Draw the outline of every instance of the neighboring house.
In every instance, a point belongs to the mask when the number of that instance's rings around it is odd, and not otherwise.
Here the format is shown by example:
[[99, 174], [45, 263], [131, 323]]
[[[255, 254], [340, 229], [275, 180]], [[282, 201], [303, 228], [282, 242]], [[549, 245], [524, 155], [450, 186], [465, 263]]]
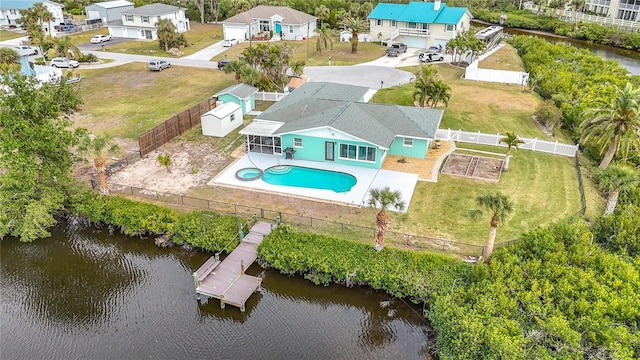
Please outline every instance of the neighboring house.
[[231, 39], [248, 40], [250, 35], [253, 38], [261, 38], [272, 35], [279, 38], [281, 34], [284, 40], [301, 40], [314, 35], [317, 22], [315, 17], [287, 7], [259, 5], [248, 11], [236, 15], [223, 21], [223, 31], [225, 39]]
[[172, 21], [175, 26], [178, 33], [184, 33], [190, 29], [189, 19], [186, 18], [184, 9], [179, 7], [163, 4], [155, 3], [128, 10], [122, 12], [119, 19], [108, 23], [109, 32], [111, 36], [126, 38], [139, 39], [158, 40], [156, 23], [161, 19], [168, 19]]
[[25, 75], [29, 76], [33, 76], [41, 82], [53, 82], [58, 81], [62, 76], [62, 70], [60, 69], [44, 65], [35, 65], [29, 62], [29, 51], [11, 48], [13, 50], [20, 56], [19, 62], [21, 67], [20, 72]]
[[226, 103], [223, 103], [201, 116], [202, 133], [207, 136], [222, 137], [226, 136], [226, 135], [243, 124], [243, 118], [241, 106], [233, 102]]
[[[340, 32], [340, 41], [343, 42], [348, 42], [351, 40], [352, 36], [352, 32], [349, 30], [344, 30]], [[362, 33], [358, 35], [358, 41], [361, 42], [372, 42], [370, 34]]]
[[438, 109], [367, 103], [363, 102], [364, 97], [369, 89], [365, 87], [321, 82], [306, 82], [284, 98], [256, 117], [253, 122], [239, 132], [247, 137], [248, 151], [285, 156], [293, 153], [293, 158], [314, 161], [328, 162], [372, 168], [380, 168], [387, 154], [424, 159], [428, 149], [442, 118], [443, 111]]
[[89, 5], [85, 7], [85, 12], [88, 19], [101, 19], [104, 24], [121, 19], [121, 13], [124, 11], [131, 11], [135, 7], [133, 3], [125, 0], [117, 0], [113, 1], [109, 1], [96, 3]]
[[245, 84], [241, 83], [242, 84], [233, 85], [213, 95], [215, 97], [217, 97], [218, 102], [225, 103], [233, 102], [241, 106], [242, 110], [242, 115], [246, 114], [251, 111], [255, 108], [255, 99], [254, 95], [258, 90], [257, 88], [250, 85]]
[[38, 3], [43, 3], [55, 19], [53, 21], [43, 24], [43, 31], [47, 32], [50, 28], [52, 31], [54, 26], [64, 22], [63, 5], [49, 0], [0, 0], [0, 25], [18, 25], [20, 24], [16, 21], [21, 18], [20, 11], [27, 9]]
[[596, 14], [612, 18], [640, 22], [640, 0], [586, 0], [584, 9], [590, 11]]
[[444, 48], [447, 42], [459, 33], [470, 29], [470, 22], [473, 17], [467, 8], [457, 7], [449, 7], [439, 0], [433, 2], [412, 2], [404, 4], [379, 3], [368, 16], [370, 24], [370, 33], [373, 38], [381, 38], [384, 43], [399, 42], [405, 43], [408, 47], [423, 48], [440, 45]]

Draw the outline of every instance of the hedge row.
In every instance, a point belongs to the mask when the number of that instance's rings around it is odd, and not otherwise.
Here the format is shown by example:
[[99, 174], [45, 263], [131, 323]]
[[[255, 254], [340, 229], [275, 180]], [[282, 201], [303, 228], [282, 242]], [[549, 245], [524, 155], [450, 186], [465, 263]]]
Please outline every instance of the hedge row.
[[346, 240], [339, 238], [298, 231], [286, 225], [281, 225], [269, 234], [258, 247], [258, 260], [262, 267], [272, 267], [286, 274], [301, 274], [316, 284], [325, 284], [333, 283], [367, 285], [375, 289], [383, 290], [396, 297], [408, 298], [417, 303], [423, 302], [430, 303], [438, 292], [451, 290], [454, 286], [462, 286], [468, 282], [471, 266], [456, 259], [435, 254], [387, 248], [379, 252], [370, 245]]
[[[100, 225], [110, 225], [120, 228], [122, 233], [130, 236], [151, 235], [170, 235], [173, 241], [179, 244], [185, 242], [193, 246], [210, 251], [231, 251], [239, 244], [238, 227], [238, 221], [235, 216], [218, 214], [210, 211], [195, 211], [185, 215], [179, 213], [169, 208], [149, 203], [132, 200], [117, 196], [99, 196], [94, 191], [81, 191], [72, 195], [70, 203], [67, 207], [72, 214], [86, 218], [90, 223]], [[243, 231], [247, 233], [247, 225], [243, 224]]]

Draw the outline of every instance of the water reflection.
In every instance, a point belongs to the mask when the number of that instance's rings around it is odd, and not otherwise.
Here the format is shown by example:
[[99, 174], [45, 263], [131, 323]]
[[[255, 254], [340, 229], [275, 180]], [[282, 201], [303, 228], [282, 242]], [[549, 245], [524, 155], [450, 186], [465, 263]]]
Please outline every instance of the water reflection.
[[211, 255], [175, 249], [159, 249], [149, 240], [106, 235], [96, 231], [57, 231], [51, 239], [24, 244], [12, 239], [1, 240], [0, 290], [2, 334], [0, 345], [4, 358], [111, 359], [165, 358], [284, 359], [294, 358], [315, 359], [358, 359], [381, 358], [415, 359], [428, 357], [430, 327], [419, 314], [421, 310], [396, 301], [384, 309], [379, 303], [390, 300], [388, 295], [365, 288], [348, 289], [340, 286], [315, 286], [299, 277], [289, 277], [253, 266], [247, 273], [264, 275], [263, 291], [249, 298], [245, 314], [230, 305], [221, 310], [218, 300], [213, 299], [204, 305], [196, 301], [191, 273]]

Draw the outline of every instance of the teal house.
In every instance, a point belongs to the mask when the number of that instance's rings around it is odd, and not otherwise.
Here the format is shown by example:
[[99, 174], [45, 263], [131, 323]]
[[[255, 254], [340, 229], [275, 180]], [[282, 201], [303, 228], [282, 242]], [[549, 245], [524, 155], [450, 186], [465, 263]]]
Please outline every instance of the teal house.
[[381, 168], [387, 154], [424, 159], [442, 119], [443, 111], [436, 109], [380, 104], [364, 103], [363, 99], [369, 89], [365, 87], [321, 82], [307, 82], [295, 90], [261, 114], [250, 124], [240, 131], [247, 139], [248, 151], [253, 152], [271, 154], [289, 159], [297, 159], [335, 163], [372, 168]]
[[241, 83], [239, 84], [233, 85], [213, 95], [215, 98], [216, 96], [218, 102], [227, 103], [232, 102], [240, 105], [242, 111], [242, 115], [244, 115], [251, 111], [255, 108], [255, 93], [259, 90], [251, 85]]

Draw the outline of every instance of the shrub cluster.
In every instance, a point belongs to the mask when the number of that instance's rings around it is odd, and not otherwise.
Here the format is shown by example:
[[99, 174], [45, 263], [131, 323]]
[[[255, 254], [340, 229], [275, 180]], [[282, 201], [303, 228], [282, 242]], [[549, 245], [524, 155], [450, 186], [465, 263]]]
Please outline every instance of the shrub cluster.
[[286, 274], [302, 274], [307, 279], [316, 284], [328, 284], [334, 282], [348, 285], [352, 284], [367, 285], [375, 289], [383, 290], [396, 297], [408, 298], [417, 303], [421, 302], [430, 303], [438, 292], [448, 291], [457, 286], [462, 286], [469, 281], [470, 266], [456, 259], [435, 254], [387, 248], [379, 252], [374, 250], [373, 246], [329, 236], [297, 231], [286, 225], [281, 225], [270, 233], [258, 247], [258, 260], [262, 267], [272, 267]]
[[[90, 223], [98, 225], [110, 225], [120, 228], [121, 232], [130, 236], [155, 235], [165, 234], [171, 236], [173, 241], [179, 244], [186, 243], [199, 248], [210, 251], [231, 251], [239, 244], [238, 221], [236, 217], [231, 215], [223, 215], [208, 211], [194, 211], [184, 216], [169, 208], [116, 196], [101, 196], [90, 190], [83, 190], [72, 194], [67, 208], [73, 215], [82, 216], [87, 219]], [[247, 224], [243, 224], [243, 231], [247, 233]]]
[[467, 287], [456, 287], [453, 291], [437, 296], [428, 316], [438, 333], [439, 354], [441, 359], [581, 359], [595, 358], [636, 359], [640, 356], [640, 305], [640, 260], [627, 262], [622, 258], [602, 250], [592, 243], [592, 234], [583, 223], [556, 225], [546, 229], [540, 228], [522, 236], [522, 241], [502, 251], [496, 251], [489, 266], [478, 266], [473, 269], [473, 282]]

